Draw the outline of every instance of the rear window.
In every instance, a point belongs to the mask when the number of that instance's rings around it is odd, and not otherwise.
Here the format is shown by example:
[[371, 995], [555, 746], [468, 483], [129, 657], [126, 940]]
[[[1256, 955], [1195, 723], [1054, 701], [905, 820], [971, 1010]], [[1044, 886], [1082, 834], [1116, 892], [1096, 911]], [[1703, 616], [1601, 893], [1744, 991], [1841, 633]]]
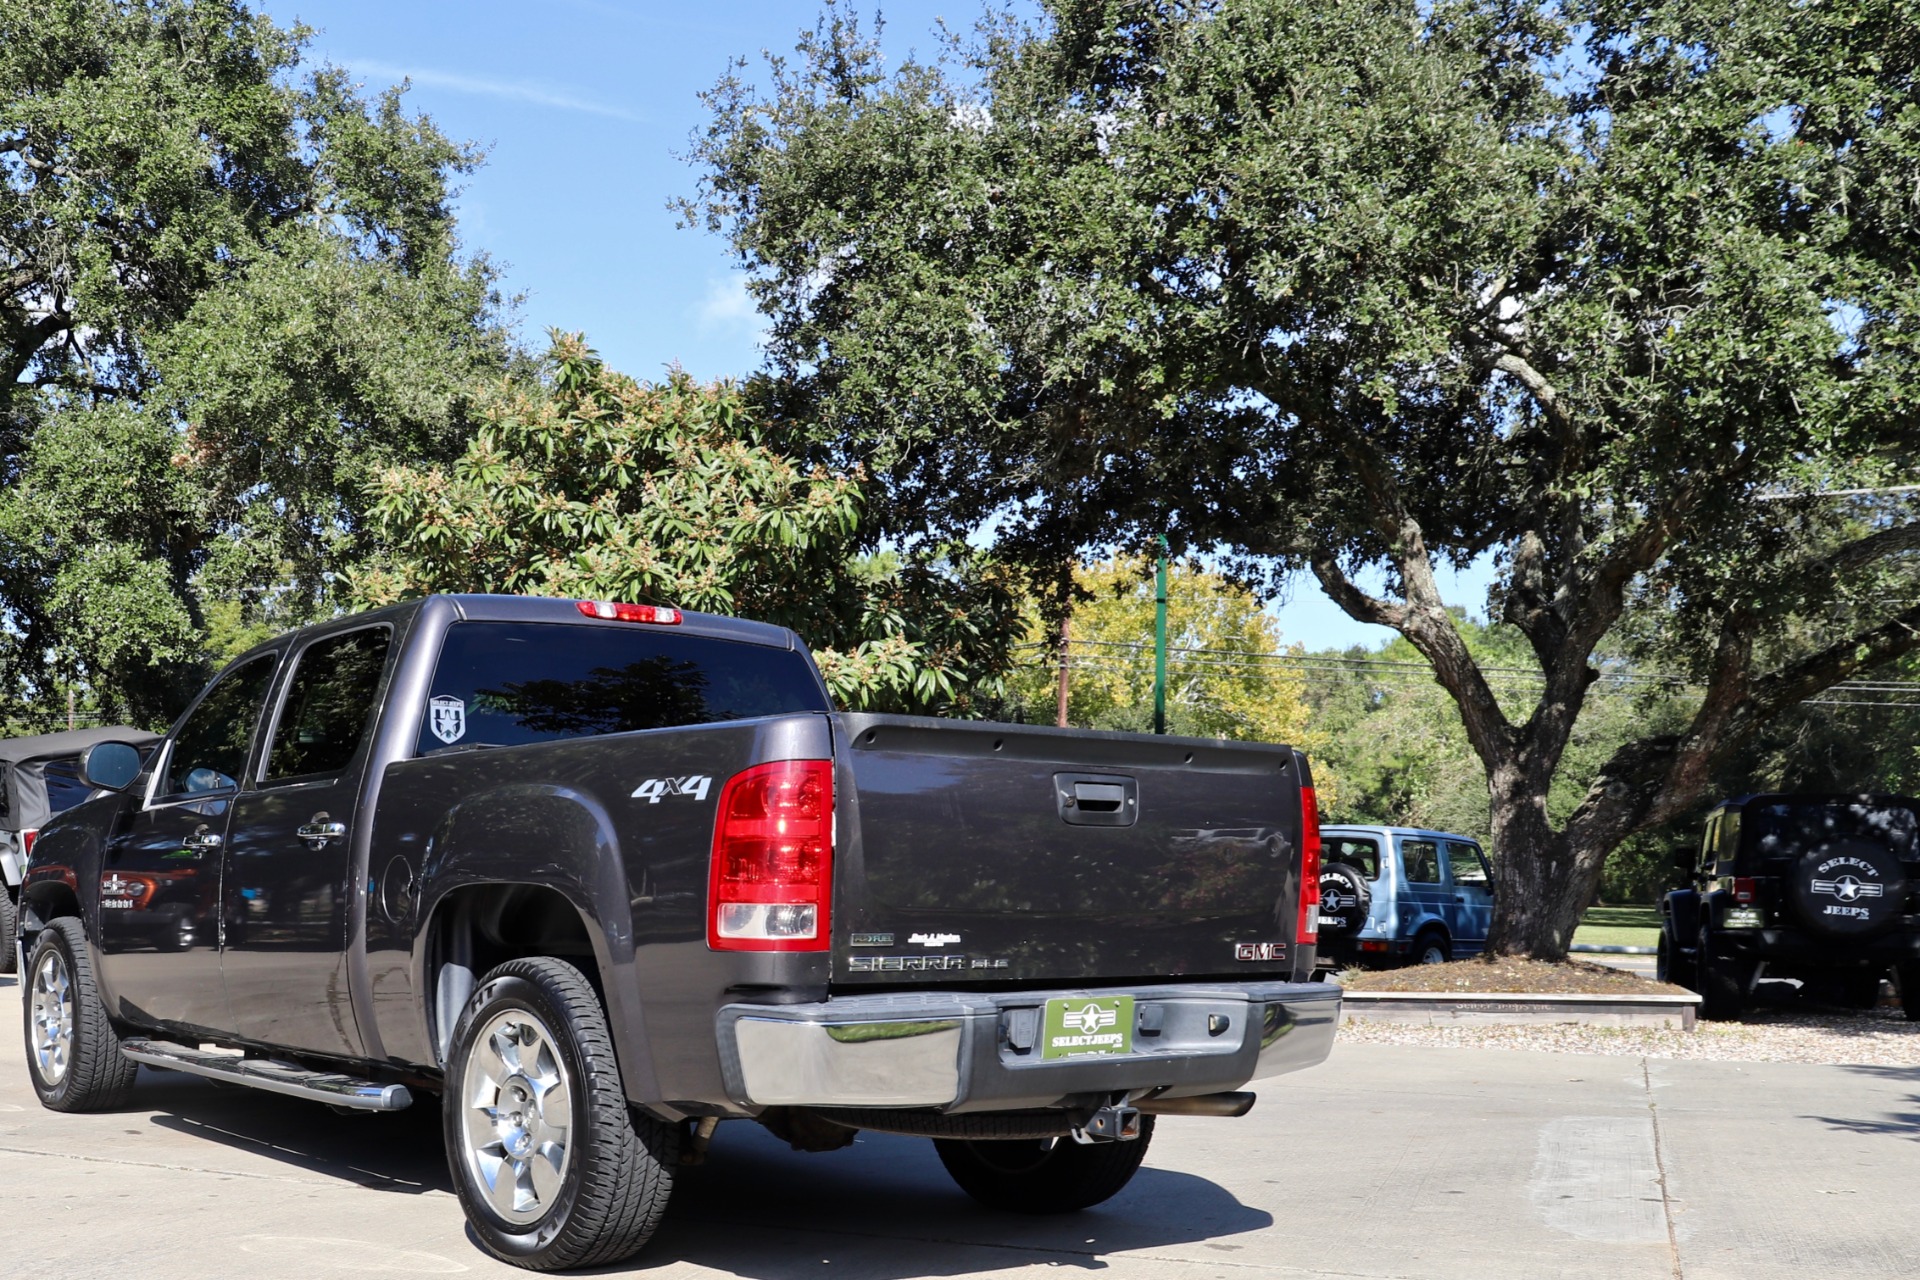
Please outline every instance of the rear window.
[[793, 650], [718, 639], [652, 627], [465, 622], [451, 626], [430, 689], [418, 743], [420, 754], [475, 745], [503, 746], [831, 709], [803, 653]]
[[1361, 871], [1366, 880], [1371, 881], [1379, 878], [1380, 859], [1378, 842], [1374, 839], [1349, 836], [1323, 836], [1322, 863], [1344, 863]]

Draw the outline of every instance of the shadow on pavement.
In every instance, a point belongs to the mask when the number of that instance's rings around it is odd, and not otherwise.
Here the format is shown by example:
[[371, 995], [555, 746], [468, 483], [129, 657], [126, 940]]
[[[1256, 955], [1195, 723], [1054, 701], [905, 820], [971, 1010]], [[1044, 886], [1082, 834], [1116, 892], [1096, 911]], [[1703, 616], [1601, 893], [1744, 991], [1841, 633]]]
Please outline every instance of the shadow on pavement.
[[[1034, 1261], [1092, 1270], [1105, 1268], [1104, 1254], [1204, 1242], [1226, 1262], [1247, 1261], [1231, 1237], [1271, 1226], [1273, 1219], [1202, 1177], [1147, 1165], [1115, 1199], [1080, 1214], [1034, 1217], [990, 1211], [953, 1185], [927, 1140], [863, 1133], [854, 1146], [826, 1154], [799, 1153], [748, 1121], [722, 1124], [704, 1165], [681, 1169], [666, 1222], [640, 1257], [601, 1273], [618, 1274], [687, 1262], [751, 1280], [788, 1280], [801, 1260], [819, 1267], [821, 1258], [860, 1254], [863, 1274], [882, 1280], [960, 1275]], [[313, 1103], [143, 1068], [134, 1102], [156, 1127], [304, 1171], [377, 1190], [411, 1195], [450, 1190], [436, 1099], [426, 1094], [408, 1111], [387, 1115], [341, 1115]]]
[[142, 1068], [132, 1105], [156, 1112], [149, 1121], [157, 1127], [274, 1160], [305, 1171], [349, 1181], [368, 1188], [408, 1194], [451, 1190], [439, 1121], [439, 1108], [430, 1096], [406, 1111], [390, 1114], [339, 1114], [322, 1105], [238, 1086], [221, 1086], [194, 1077]]
[[854, 1146], [830, 1153], [797, 1153], [751, 1123], [722, 1124], [706, 1164], [682, 1172], [663, 1228], [640, 1257], [608, 1274], [688, 1262], [752, 1280], [788, 1280], [801, 1265], [858, 1253], [861, 1273], [881, 1280], [960, 1275], [1037, 1261], [1092, 1270], [1106, 1267], [1103, 1255], [1212, 1240], [1225, 1263], [1241, 1250], [1229, 1238], [1271, 1226], [1272, 1215], [1246, 1206], [1207, 1179], [1146, 1164], [1120, 1196], [1079, 1214], [1037, 1217], [991, 1211], [970, 1199], [952, 1183], [927, 1140], [864, 1132]]
[[[1886, 1113], [1878, 1120], [1852, 1117], [1806, 1116], [1802, 1118], [1815, 1120], [1837, 1131], [1896, 1137], [1920, 1142], [1920, 1094], [1910, 1094], [1904, 1101], [1912, 1105], [1913, 1110]], [[1896, 1067], [1859, 1064], [1840, 1067], [1847, 1072], [1895, 1082], [1920, 1084], [1920, 1067]]]

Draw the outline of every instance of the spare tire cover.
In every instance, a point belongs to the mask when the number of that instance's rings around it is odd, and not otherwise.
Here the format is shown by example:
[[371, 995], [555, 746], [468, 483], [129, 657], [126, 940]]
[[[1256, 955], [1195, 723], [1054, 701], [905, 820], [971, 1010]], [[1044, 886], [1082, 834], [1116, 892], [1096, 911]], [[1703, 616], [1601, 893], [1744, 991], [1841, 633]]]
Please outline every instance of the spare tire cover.
[[1324, 933], [1341, 934], [1357, 931], [1367, 920], [1370, 909], [1370, 889], [1368, 880], [1363, 871], [1349, 864], [1335, 862], [1323, 866], [1319, 878], [1321, 898], [1319, 916], [1319, 930]]
[[1900, 861], [1892, 850], [1876, 842], [1860, 838], [1841, 838], [1824, 842], [1801, 856], [1788, 877], [1788, 894], [1798, 915], [1810, 929], [1835, 937], [1867, 936], [1891, 925], [1903, 913], [1907, 888]]

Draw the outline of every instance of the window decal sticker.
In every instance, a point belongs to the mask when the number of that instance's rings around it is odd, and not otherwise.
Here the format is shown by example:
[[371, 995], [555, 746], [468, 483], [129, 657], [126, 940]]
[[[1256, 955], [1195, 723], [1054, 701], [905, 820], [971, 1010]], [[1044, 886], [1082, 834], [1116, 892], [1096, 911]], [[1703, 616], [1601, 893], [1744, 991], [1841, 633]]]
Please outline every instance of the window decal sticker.
[[430, 728], [435, 737], [448, 744], [456, 743], [466, 733], [465, 703], [461, 698], [444, 695], [431, 697], [429, 704]]

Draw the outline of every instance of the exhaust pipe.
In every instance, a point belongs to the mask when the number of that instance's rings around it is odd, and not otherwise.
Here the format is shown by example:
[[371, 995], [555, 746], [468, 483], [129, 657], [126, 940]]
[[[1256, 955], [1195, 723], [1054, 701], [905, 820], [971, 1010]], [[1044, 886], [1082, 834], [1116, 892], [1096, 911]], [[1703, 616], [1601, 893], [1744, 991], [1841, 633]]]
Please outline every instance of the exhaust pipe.
[[1142, 1098], [1130, 1104], [1142, 1114], [1204, 1116], [1236, 1118], [1246, 1115], [1254, 1105], [1257, 1095], [1251, 1092], [1241, 1091], [1178, 1098]]

